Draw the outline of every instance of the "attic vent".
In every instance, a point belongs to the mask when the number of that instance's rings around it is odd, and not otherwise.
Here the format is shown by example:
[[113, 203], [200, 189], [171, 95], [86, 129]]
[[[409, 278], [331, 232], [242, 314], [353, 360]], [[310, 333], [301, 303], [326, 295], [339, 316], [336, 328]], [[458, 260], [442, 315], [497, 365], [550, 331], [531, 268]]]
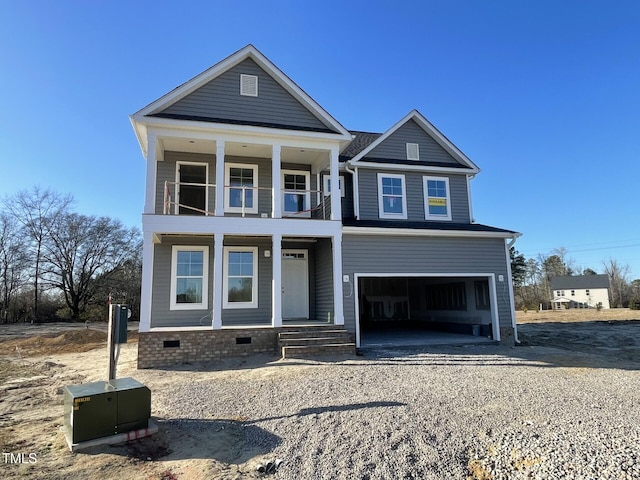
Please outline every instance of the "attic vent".
[[250, 75], [240, 74], [240, 94], [244, 96], [251, 96], [258, 97], [258, 76]]
[[415, 143], [406, 143], [406, 147], [407, 157], [408, 160], [419, 160], [419, 144]]

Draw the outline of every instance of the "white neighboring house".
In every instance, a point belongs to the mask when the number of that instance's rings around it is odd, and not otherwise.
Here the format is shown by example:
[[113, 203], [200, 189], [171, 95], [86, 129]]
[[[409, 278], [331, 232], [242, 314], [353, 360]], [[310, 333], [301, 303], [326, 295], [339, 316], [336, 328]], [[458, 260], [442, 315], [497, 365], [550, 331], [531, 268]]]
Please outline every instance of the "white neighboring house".
[[573, 308], [596, 308], [600, 302], [605, 309], [610, 309], [609, 294], [609, 277], [606, 273], [596, 275], [564, 276], [550, 278], [553, 298], [552, 305], [554, 310]]

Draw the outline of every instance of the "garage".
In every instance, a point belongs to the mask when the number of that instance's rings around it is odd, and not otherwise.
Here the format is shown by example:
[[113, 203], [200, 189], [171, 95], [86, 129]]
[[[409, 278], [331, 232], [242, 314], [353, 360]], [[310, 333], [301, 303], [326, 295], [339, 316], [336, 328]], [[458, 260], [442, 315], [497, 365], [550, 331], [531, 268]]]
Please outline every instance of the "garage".
[[356, 336], [359, 347], [450, 344], [460, 344], [499, 340], [495, 274], [378, 274], [354, 274], [356, 301]]

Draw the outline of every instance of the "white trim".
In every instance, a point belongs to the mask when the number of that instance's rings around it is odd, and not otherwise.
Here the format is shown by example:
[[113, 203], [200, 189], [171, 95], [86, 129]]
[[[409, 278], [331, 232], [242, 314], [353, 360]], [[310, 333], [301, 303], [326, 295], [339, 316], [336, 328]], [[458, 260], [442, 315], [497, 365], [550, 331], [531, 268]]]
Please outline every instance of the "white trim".
[[491, 304], [491, 312], [493, 340], [500, 341], [500, 337], [498, 307], [495, 282], [496, 273], [467, 273], [463, 272], [459, 273], [394, 273], [354, 273], [354, 300], [355, 312], [356, 348], [360, 348], [360, 322], [359, 299], [359, 293], [358, 286], [360, 278], [373, 277], [396, 277], [419, 278], [426, 277], [431, 278], [435, 277], [450, 278], [454, 277], [467, 278], [487, 278], [489, 285]]
[[373, 150], [388, 138], [402, 126], [410, 120], [413, 120], [443, 148], [453, 157], [462, 164], [471, 169], [474, 173], [478, 173], [480, 169], [460, 150], [450, 141], [432, 124], [420, 113], [414, 109], [368, 146], [352, 159], [351, 163], [359, 163], [360, 159], [365, 158], [367, 154]]
[[364, 235], [378, 235], [401, 236], [414, 236], [437, 237], [464, 237], [487, 238], [512, 238], [521, 236], [521, 233], [507, 232], [485, 232], [477, 231], [455, 230], [414, 229], [404, 228], [374, 227], [363, 227], [345, 226], [343, 229], [343, 234]]
[[140, 315], [139, 332], [149, 332], [151, 327], [152, 305], [153, 277], [154, 263], [154, 253], [155, 245], [153, 241], [153, 233], [145, 232], [143, 236], [143, 245], [142, 254], [143, 258], [142, 267], [141, 297], [140, 304]]
[[258, 186], [258, 164], [225, 163], [224, 199], [224, 213], [243, 213], [242, 207], [234, 207], [230, 206], [230, 172], [231, 168], [249, 169], [253, 170], [253, 191], [252, 189], [253, 207], [244, 207], [244, 213], [257, 214], [258, 212], [259, 193]]
[[467, 192], [468, 208], [468, 212], [470, 220], [471, 223], [475, 223], [475, 219], [473, 213], [472, 201], [471, 192], [471, 185], [470, 183], [471, 179], [475, 176], [471, 175], [466, 175]]
[[281, 258], [282, 246], [282, 234], [276, 234], [272, 236], [272, 327], [277, 328], [282, 326], [282, 278], [281, 274], [282, 270], [282, 261], [275, 261], [275, 259]]
[[[208, 259], [209, 247], [200, 245], [172, 245], [171, 267], [170, 286], [170, 306], [169, 310], [203, 310], [208, 309], [208, 278], [209, 264]], [[202, 276], [194, 276], [194, 278], [202, 278], [202, 301], [198, 303], [176, 303], [177, 287], [177, 256], [179, 251], [194, 251], [203, 253], [203, 269]]]
[[[331, 193], [330, 198], [331, 208], [330, 219], [336, 221], [342, 221], [341, 199], [338, 190], [335, 190]], [[330, 176], [334, 179], [338, 179], [339, 173], [339, 152], [337, 148], [330, 148]]]
[[151, 214], [155, 213], [156, 205], [156, 200], [157, 166], [157, 162], [155, 158], [157, 149], [157, 139], [154, 134], [150, 134], [148, 139], [149, 143], [148, 149], [150, 154], [146, 161], [146, 186], [144, 212], [146, 214]]
[[175, 197], [174, 214], [178, 215], [179, 211], [179, 204], [181, 203], [180, 194], [181, 187], [180, 183], [180, 174], [179, 170], [181, 165], [205, 166], [205, 179], [203, 188], [205, 189], [205, 201], [204, 210], [208, 211], [209, 201], [209, 163], [205, 162], [181, 161], [177, 161], [175, 168]]
[[333, 320], [335, 325], [344, 325], [344, 300], [342, 260], [342, 236], [340, 235], [332, 238], [333, 256], [333, 285], [334, 307], [334, 318]]
[[225, 191], [224, 184], [225, 146], [225, 142], [222, 140], [216, 140], [216, 148], [215, 181], [215, 216], [220, 217], [224, 215], [224, 193]]
[[[223, 309], [243, 309], [258, 308], [258, 247], [228, 246], [223, 246], [223, 253], [224, 260], [223, 267]], [[252, 295], [252, 302], [228, 302], [228, 283], [229, 277], [228, 273], [229, 253], [232, 252], [251, 252], [253, 256]]]
[[[404, 174], [380, 173], [377, 174], [378, 196], [379, 218], [384, 219], [407, 219], [407, 211], [406, 180]], [[384, 212], [384, 198], [382, 180], [385, 178], [397, 178], [402, 180], [402, 214], [391, 213]]]
[[280, 198], [281, 186], [281, 146], [275, 143], [272, 147], [272, 218], [277, 219], [282, 218], [282, 203]]
[[377, 170], [387, 170], [410, 171], [417, 171], [425, 173], [442, 173], [465, 174], [475, 173], [472, 169], [466, 168], [443, 167], [423, 165], [415, 165], [395, 163], [381, 163], [362, 161], [360, 161], [351, 167], [376, 169]]
[[240, 74], [240, 95], [245, 96], [258, 97], [258, 76], [245, 74]]
[[[329, 181], [331, 176], [327, 174], [322, 174], [323, 190], [323, 196], [325, 197], [330, 196], [330, 192]], [[345, 179], [344, 175], [339, 175], [339, 187], [340, 195], [343, 199], [345, 196], [345, 190], [344, 183]]]
[[[451, 199], [449, 183], [449, 178], [445, 177], [423, 176], [423, 193], [424, 201], [425, 219], [430, 220], [451, 221], [452, 217]], [[429, 209], [428, 180], [435, 181], [443, 181], [445, 184], [446, 195], [445, 197], [446, 215], [430, 214]], [[440, 197], [432, 197], [435, 198], [442, 198]]]
[[406, 142], [406, 154], [407, 160], [415, 161], [419, 161], [420, 159], [419, 148], [419, 144], [417, 143], [412, 143], [408, 142], [407, 144]]
[[[311, 212], [310, 179], [311, 179], [309, 171], [301, 170], [293, 170], [287, 169], [285, 170], [281, 170], [281, 188], [280, 193], [281, 209], [282, 215], [293, 215], [297, 218], [311, 218]], [[298, 194], [293, 193], [294, 190], [286, 191], [284, 177], [286, 174], [293, 175], [305, 175], [305, 190]], [[296, 211], [287, 211], [285, 208], [285, 194], [300, 195], [304, 195], [305, 207], [306, 212], [299, 213]]]
[[224, 234], [220, 233], [214, 233], [214, 255], [213, 300], [212, 326], [213, 330], [222, 328], [222, 309], [223, 287], [223, 254]]
[[[309, 287], [310, 289], [309, 280], [309, 274], [308, 253], [308, 249], [296, 249], [283, 248], [281, 251], [280, 258], [281, 266], [284, 259], [285, 261], [284, 255], [291, 254], [303, 254], [303, 259], [296, 258], [286, 260], [304, 260], [305, 268], [305, 280], [306, 284], [305, 295], [305, 313], [303, 318], [309, 319]], [[281, 308], [283, 302], [281, 298]], [[276, 258], [274, 257], [273, 261], [275, 262]], [[282, 275], [282, 266], [280, 274]], [[295, 318], [301, 318], [299, 317], [292, 317]], [[281, 314], [282, 317], [282, 311]]]

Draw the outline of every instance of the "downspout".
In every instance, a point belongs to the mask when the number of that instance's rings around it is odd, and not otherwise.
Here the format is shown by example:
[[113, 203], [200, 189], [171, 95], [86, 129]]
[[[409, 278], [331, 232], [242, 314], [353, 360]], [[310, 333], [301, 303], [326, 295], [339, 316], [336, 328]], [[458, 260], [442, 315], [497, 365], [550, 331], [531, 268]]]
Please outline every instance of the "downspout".
[[358, 185], [357, 166], [354, 171], [350, 167], [349, 161], [345, 161], [345, 170], [352, 174], [353, 182], [353, 195], [354, 209], [354, 213], [356, 220], [360, 220], [359, 209], [359, 194]]
[[510, 249], [515, 243], [519, 235], [518, 233], [511, 238], [509, 242], [505, 242], [506, 259], [507, 263], [508, 284], [510, 301], [512, 320], [512, 325], [514, 333], [514, 340], [516, 345], [520, 344], [518, 334], [516, 321], [515, 304], [512, 273], [511, 264]]

